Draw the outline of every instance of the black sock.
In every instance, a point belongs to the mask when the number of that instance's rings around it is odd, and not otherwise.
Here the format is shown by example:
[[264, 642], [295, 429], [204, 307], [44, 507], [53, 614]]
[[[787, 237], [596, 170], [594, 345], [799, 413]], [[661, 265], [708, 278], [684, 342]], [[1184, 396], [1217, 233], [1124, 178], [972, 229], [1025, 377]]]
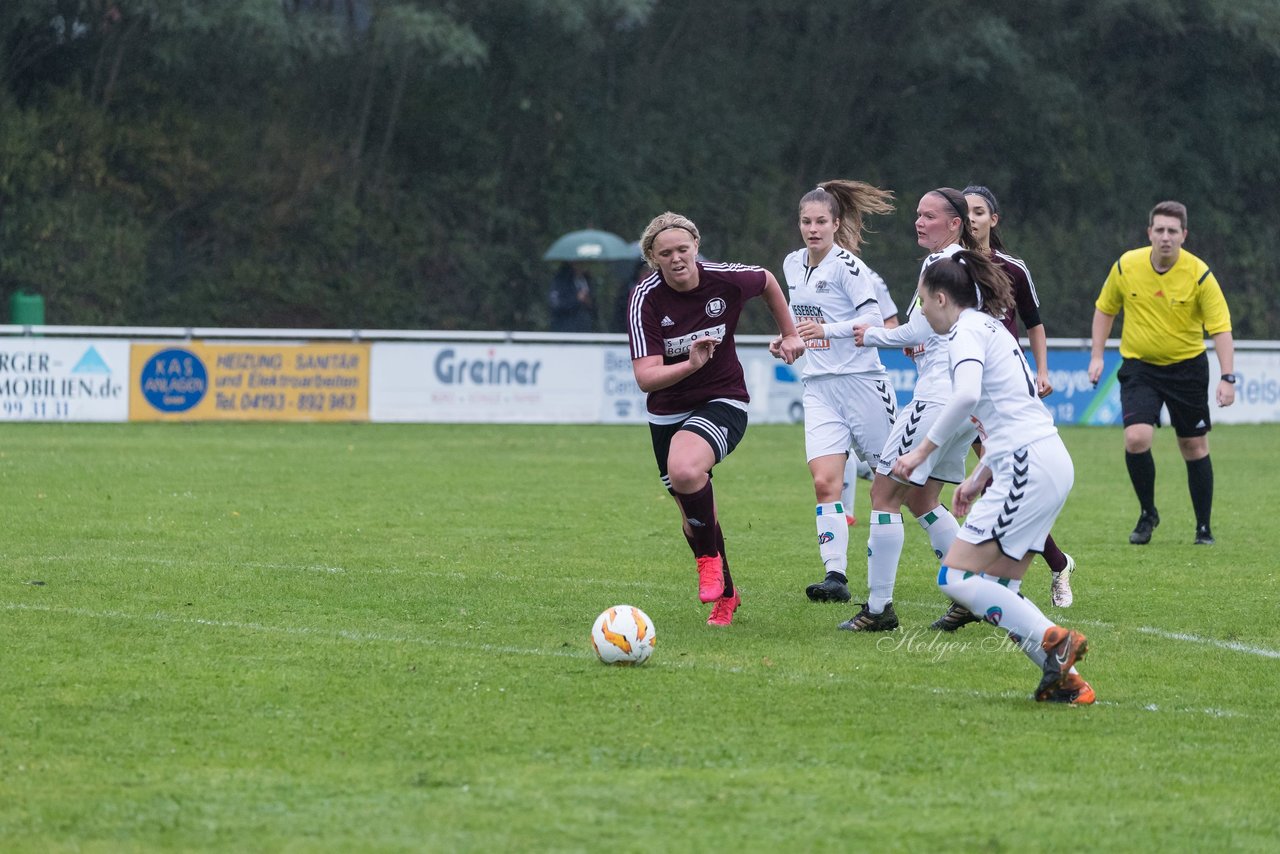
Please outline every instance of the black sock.
[[1155, 511], [1154, 498], [1155, 468], [1154, 459], [1149, 449], [1145, 452], [1136, 454], [1125, 451], [1125, 459], [1130, 478], [1141, 507], [1144, 511]]
[[717, 555], [717, 549], [715, 504], [710, 478], [702, 488], [692, 493], [675, 492], [675, 497], [679, 501], [691, 532], [694, 555], [700, 557]]
[[1210, 524], [1214, 482], [1212, 466], [1209, 455], [1200, 459], [1186, 461], [1188, 476], [1188, 485], [1198, 528], [1201, 527], [1208, 528]]
[[1045, 560], [1053, 572], [1061, 572], [1067, 567], [1067, 560], [1065, 555], [1057, 545], [1052, 536], [1048, 534], [1042, 554]]
[[723, 568], [724, 590], [722, 598], [732, 597], [734, 593], [734, 586], [730, 572], [723, 534], [719, 524], [717, 521], [716, 530], [717, 542], [722, 560]]

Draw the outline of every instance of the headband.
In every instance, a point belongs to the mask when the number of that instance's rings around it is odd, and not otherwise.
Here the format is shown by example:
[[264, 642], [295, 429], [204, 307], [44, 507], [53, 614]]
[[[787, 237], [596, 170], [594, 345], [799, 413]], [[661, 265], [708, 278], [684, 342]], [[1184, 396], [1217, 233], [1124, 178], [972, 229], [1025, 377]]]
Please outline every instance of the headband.
[[962, 221], [962, 225], [961, 230], [963, 231], [965, 222], [967, 224], [967, 215], [953, 199], [942, 190], [938, 189], [933, 191], [943, 197], [951, 206], [958, 216]]
[[671, 224], [659, 229], [650, 236], [642, 248], [643, 252], [647, 255], [651, 251], [657, 236], [667, 230], [676, 229], [685, 230], [694, 241], [700, 242], [699, 236], [689, 229], [687, 226], [679, 224]]
[[653, 233], [654, 238], [666, 230], [677, 229], [685, 230], [694, 240], [698, 239], [696, 235], [687, 227], [685, 225], [677, 224], [670, 224]]
[[985, 186], [977, 185], [970, 185], [965, 187], [962, 192], [965, 196], [972, 194], [980, 195], [989, 203], [992, 213], [999, 214], [1000, 212], [999, 204], [991, 190]]

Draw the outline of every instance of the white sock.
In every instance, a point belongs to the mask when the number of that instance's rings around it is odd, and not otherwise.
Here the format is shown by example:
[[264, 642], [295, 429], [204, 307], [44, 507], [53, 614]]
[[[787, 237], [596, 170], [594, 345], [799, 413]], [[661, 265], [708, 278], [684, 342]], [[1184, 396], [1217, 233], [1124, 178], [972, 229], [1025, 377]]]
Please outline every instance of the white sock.
[[[1047, 654], [1039, 643], [1025, 641], [1014, 633], [1010, 631], [1010, 639], [1016, 643], [1021, 651], [1038, 667], [1042, 668], [1047, 658]], [[1010, 591], [1019, 595], [1022, 579], [1001, 579], [983, 575], [989, 579], [994, 580], [1006, 587]], [[1074, 666], [1068, 672], [1075, 674], [1079, 674]]]
[[1020, 647], [1032, 662], [1042, 667], [1046, 655], [1041, 646], [1045, 631], [1054, 625], [1031, 601], [1010, 590], [996, 578], [949, 568], [943, 564], [938, 574], [938, 585], [944, 593], [979, 617], [1017, 637]]
[[868, 610], [874, 614], [883, 612], [885, 605], [892, 600], [897, 570], [905, 539], [901, 513], [887, 513], [873, 510], [870, 515], [870, 525], [868, 543]]
[[959, 530], [959, 525], [956, 519], [946, 507], [941, 504], [919, 517], [917, 521], [926, 532], [936, 556], [940, 561], [944, 558]]
[[855, 456], [850, 455], [845, 465], [841, 497], [845, 514], [851, 517], [856, 517], [855, 507], [857, 466], [858, 460]]
[[816, 519], [820, 557], [827, 571], [847, 575], [848, 527], [844, 516], [845, 512], [840, 502], [816, 505]]

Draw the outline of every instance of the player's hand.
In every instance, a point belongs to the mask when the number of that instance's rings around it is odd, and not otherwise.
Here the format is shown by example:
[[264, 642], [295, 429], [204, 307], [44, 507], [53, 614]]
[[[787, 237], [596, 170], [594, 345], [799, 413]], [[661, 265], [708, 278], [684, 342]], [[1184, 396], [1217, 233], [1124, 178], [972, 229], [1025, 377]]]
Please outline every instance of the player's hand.
[[799, 321], [796, 325], [796, 329], [801, 339], [805, 341], [825, 339], [825, 331], [822, 324], [812, 319], [807, 318]]
[[798, 333], [781, 337], [779, 348], [779, 357], [788, 365], [792, 364], [806, 351], [806, 345]]
[[782, 337], [780, 334], [771, 340], [768, 345], [768, 350], [771, 356], [775, 358], [782, 359], [781, 349]]
[[966, 516], [971, 508], [973, 503], [983, 490], [984, 486], [974, 483], [972, 477], [967, 479], [957, 486], [952, 495], [952, 511], [954, 516]]
[[892, 474], [907, 482], [916, 468], [927, 458], [928, 454], [922, 448], [918, 448], [905, 455], [897, 457], [892, 468]]
[[1224, 380], [1221, 380], [1218, 385], [1216, 395], [1217, 403], [1220, 407], [1224, 407], [1232, 405], [1235, 399], [1235, 385]]
[[704, 338], [696, 341], [692, 344], [689, 355], [689, 362], [695, 371], [700, 369], [713, 357], [716, 346], [720, 343], [717, 339]]
[[864, 346], [864, 337], [865, 331], [869, 328], [869, 324], [856, 324], [853, 328], [853, 336], [856, 346], [860, 347]]
[[1088, 377], [1090, 381], [1095, 387], [1099, 381], [1103, 370], [1103, 359], [1099, 357], [1090, 358], [1088, 369]]
[[1042, 399], [1046, 397], [1052, 393], [1054, 389], [1051, 383], [1046, 375], [1038, 375], [1036, 379], [1036, 386], [1038, 397]]

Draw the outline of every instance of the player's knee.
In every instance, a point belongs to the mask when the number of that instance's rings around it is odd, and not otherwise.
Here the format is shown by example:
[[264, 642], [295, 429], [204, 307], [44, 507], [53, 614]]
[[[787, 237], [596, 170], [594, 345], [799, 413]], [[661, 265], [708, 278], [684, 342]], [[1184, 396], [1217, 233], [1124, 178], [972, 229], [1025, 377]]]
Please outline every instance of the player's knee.
[[1125, 438], [1125, 452], [1132, 454], [1139, 454], [1144, 453], [1150, 450], [1152, 445], [1152, 437], [1149, 435], [1136, 435], [1132, 436], [1126, 433]]
[[874, 509], [886, 512], [898, 512], [902, 503], [902, 499], [898, 482], [878, 472], [872, 484], [870, 495], [872, 503]]
[[705, 483], [707, 479], [707, 472], [697, 461], [690, 459], [681, 459], [673, 458], [669, 460], [668, 475], [673, 488], [678, 492], [687, 494], [698, 491]]
[[843, 490], [844, 482], [842, 478], [834, 478], [821, 475], [814, 475], [814, 484], [815, 497], [819, 502], [828, 503], [839, 499]]
[[1181, 454], [1186, 461], [1194, 461], [1202, 458], [1208, 455], [1209, 451], [1207, 436], [1203, 436], [1191, 437], [1179, 437], [1178, 442]]
[[1129, 425], [1124, 428], [1124, 440], [1126, 453], [1143, 453], [1150, 449], [1154, 438], [1154, 426], [1150, 424], [1138, 423]]

